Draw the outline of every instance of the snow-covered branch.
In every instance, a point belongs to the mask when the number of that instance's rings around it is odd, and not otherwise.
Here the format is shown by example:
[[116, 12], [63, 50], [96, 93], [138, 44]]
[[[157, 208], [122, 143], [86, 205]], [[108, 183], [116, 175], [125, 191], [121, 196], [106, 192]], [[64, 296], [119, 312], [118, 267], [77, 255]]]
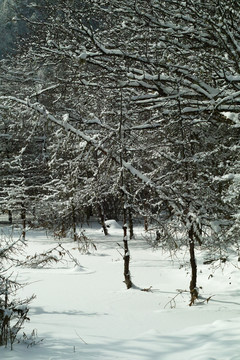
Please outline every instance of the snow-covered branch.
[[[70, 132], [74, 134], [91, 145], [97, 150], [101, 151], [105, 155], [110, 156], [116, 163], [120, 165], [121, 163], [119, 156], [113, 154], [106, 148], [101, 145], [90, 136], [85, 134], [84, 132], [74, 127], [66, 121], [58, 119], [48, 111], [45, 107], [38, 103], [31, 103], [30, 101], [26, 100], [19, 99], [15, 97], [7, 96], [9, 97], [1, 96], [0, 99], [12, 101], [18, 103], [27, 107], [46, 117], [46, 119], [54, 123], [62, 128], [67, 132]], [[129, 163], [123, 160], [122, 163], [123, 167], [127, 170], [134, 176], [143, 182], [150, 186], [154, 186], [153, 182], [146, 176]]]

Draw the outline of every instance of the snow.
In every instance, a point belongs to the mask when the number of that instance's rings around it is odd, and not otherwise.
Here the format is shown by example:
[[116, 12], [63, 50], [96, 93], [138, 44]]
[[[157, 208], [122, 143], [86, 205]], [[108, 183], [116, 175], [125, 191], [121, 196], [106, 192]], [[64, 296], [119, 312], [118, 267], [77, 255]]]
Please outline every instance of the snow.
[[122, 161], [124, 168], [128, 169], [131, 173], [132, 175], [137, 176], [143, 183], [147, 183], [146, 184], [155, 186], [153, 182], [146, 176], [138, 170], [131, 165], [130, 163], [123, 161]]
[[[25, 325], [23, 331], [28, 337], [25, 344], [15, 344], [13, 350], [0, 348], [0, 358], [6, 360], [90, 360], [94, 359], [107, 360], [119, 359], [148, 360], [152, 359], [169, 360], [240, 360], [240, 300], [240, 281], [237, 257], [232, 255], [232, 260], [223, 264], [218, 263], [207, 265], [202, 264], [207, 257], [206, 253], [198, 251], [198, 284], [201, 296], [196, 305], [188, 307], [190, 300], [188, 290], [190, 279], [188, 253], [187, 249], [178, 250], [174, 255], [161, 249], [153, 251], [144, 239], [145, 234], [141, 225], [135, 226], [135, 239], [128, 242], [131, 253], [131, 271], [134, 288], [127, 290], [123, 280], [123, 264], [121, 244], [122, 238], [122, 225], [114, 220], [107, 220], [110, 236], [104, 236], [99, 224], [93, 223], [88, 226], [84, 226], [85, 234], [96, 243], [97, 249], [85, 254], [80, 254], [75, 243], [63, 238], [63, 246], [70, 251], [79, 262], [80, 266], [73, 263], [67, 257], [65, 262], [54, 264], [45, 268], [17, 268], [18, 280], [30, 283], [18, 294], [20, 298], [36, 294], [36, 299], [31, 303], [29, 314], [31, 321]], [[47, 236], [44, 231], [28, 230], [27, 235], [27, 253], [31, 254], [40, 253], [56, 245], [53, 238]], [[33, 330], [38, 334], [35, 345], [26, 347], [31, 343], [31, 334]]]
[[[105, 222], [106, 226], [110, 229], [110, 231], [114, 230], [114, 234], [116, 234], [116, 233], [120, 235], [121, 237], [122, 232], [123, 226], [122, 226], [115, 220], [106, 220]], [[118, 232], [116, 231], [120, 231], [120, 233]]]

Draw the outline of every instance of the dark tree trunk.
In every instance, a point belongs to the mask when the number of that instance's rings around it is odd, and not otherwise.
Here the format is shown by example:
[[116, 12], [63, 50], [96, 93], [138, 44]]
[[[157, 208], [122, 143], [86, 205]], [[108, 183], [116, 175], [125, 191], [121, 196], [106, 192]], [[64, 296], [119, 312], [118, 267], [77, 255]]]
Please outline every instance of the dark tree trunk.
[[61, 237], [65, 237], [66, 236], [66, 232], [65, 227], [64, 220], [62, 220], [60, 233], [61, 235]]
[[100, 221], [105, 235], [107, 236], [108, 234], [108, 230], [106, 225], [105, 220], [104, 210], [102, 205], [99, 205], [99, 211]]
[[198, 297], [197, 284], [197, 266], [195, 254], [194, 232], [193, 226], [192, 224], [191, 227], [188, 233], [189, 237], [189, 248], [190, 256], [191, 274], [190, 289], [191, 301], [189, 305], [192, 305]]
[[132, 212], [130, 207], [128, 210], [128, 218], [129, 222], [128, 220], [129, 226], [129, 233], [130, 239], [133, 239], [134, 237], [133, 223]]
[[195, 234], [194, 234], [196, 239], [201, 247], [202, 244], [202, 236], [203, 230], [202, 232], [202, 227], [201, 225], [197, 225], [196, 228]]
[[10, 210], [8, 210], [8, 219], [10, 224], [12, 224], [13, 219], [12, 218], [12, 211]]
[[148, 231], [148, 219], [146, 215], [144, 218], [144, 227], [145, 231]]
[[73, 237], [74, 241], [77, 241], [77, 237], [76, 226], [76, 214], [74, 205], [72, 205], [72, 219], [73, 233]]
[[26, 236], [26, 208], [25, 210], [24, 204], [20, 205], [22, 206], [21, 211], [22, 228], [22, 237], [25, 242]]

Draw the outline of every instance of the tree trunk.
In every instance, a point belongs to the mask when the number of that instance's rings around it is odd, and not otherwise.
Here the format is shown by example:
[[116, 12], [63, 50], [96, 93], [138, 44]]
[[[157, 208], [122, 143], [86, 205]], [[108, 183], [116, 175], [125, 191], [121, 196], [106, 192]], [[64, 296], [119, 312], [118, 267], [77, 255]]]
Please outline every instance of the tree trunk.
[[76, 226], [76, 217], [75, 208], [73, 204], [72, 207], [72, 219], [73, 233], [73, 237], [74, 241], [77, 241], [77, 237]]
[[148, 231], [148, 219], [146, 215], [144, 218], [144, 227], [145, 231]]
[[108, 230], [106, 225], [105, 220], [104, 210], [102, 205], [99, 205], [99, 209], [100, 221], [105, 235], [107, 236], [108, 234]]
[[10, 210], [8, 210], [8, 219], [10, 224], [12, 224], [13, 219], [12, 216], [12, 211]]
[[4, 331], [3, 327], [5, 326], [3, 326], [4, 316], [4, 310], [2, 309], [0, 309], [0, 347], [7, 344], [4, 343]]
[[129, 222], [128, 220], [129, 226], [129, 231], [130, 239], [133, 239], [134, 237], [133, 223], [132, 212], [130, 207], [128, 210], [128, 218]]
[[65, 226], [63, 218], [61, 224], [60, 237], [65, 237], [66, 235], [66, 233]]
[[26, 210], [24, 206], [24, 204], [20, 205], [22, 206], [21, 212], [22, 228], [22, 237], [25, 242], [26, 236]]
[[195, 254], [194, 234], [193, 224], [191, 227], [188, 233], [189, 237], [189, 247], [190, 257], [191, 273], [190, 290], [191, 300], [189, 306], [193, 305], [195, 301], [198, 297], [197, 284], [197, 266]]
[[[124, 273], [125, 283], [127, 287], [129, 290], [132, 286], [130, 270], [130, 256], [128, 244], [127, 231], [127, 205], [128, 201], [127, 196], [125, 192], [122, 193], [124, 202], [123, 211], [123, 237], [124, 255], [123, 260], [124, 258]], [[123, 115], [122, 108], [123, 110], [122, 103], [122, 89], [121, 92], [121, 111], [119, 131], [119, 137], [122, 145], [120, 153], [120, 157], [121, 173], [121, 184], [123, 189], [125, 186], [125, 180], [123, 164], [123, 154], [124, 154], [126, 158], [125, 145], [125, 133], [123, 125]]]
[[130, 256], [128, 244], [127, 235], [127, 227], [125, 221], [123, 227], [124, 238], [123, 236], [124, 252], [124, 258], [123, 256], [124, 262], [124, 273], [125, 283], [128, 289], [132, 287], [132, 283], [131, 278], [129, 266], [130, 264]]

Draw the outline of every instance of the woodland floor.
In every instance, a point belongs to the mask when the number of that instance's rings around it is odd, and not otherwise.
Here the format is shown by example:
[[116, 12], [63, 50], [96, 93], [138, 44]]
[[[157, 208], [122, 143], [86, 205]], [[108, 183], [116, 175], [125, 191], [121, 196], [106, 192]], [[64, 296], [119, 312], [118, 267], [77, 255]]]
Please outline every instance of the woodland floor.
[[[67, 238], [62, 241], [65, 248], [71, 251], [72, 255], [78, 260], [81, 266], [77, 266], [66, 256], [65, 261], [43, 268], [15, 268], [19, 281], [29, 283], [17, 294], [21, 298], [35, 294], [36, 298], [30, 305], [30, 322], [25, 325], [19, 336], [24, 332], [29, 340], [24, 343], [15, 344], [13, 350], [0, 348], [0, 360], [90, 360], [94, 359], [103, 360], [121, 359], [144, 360], [240, 360], [240, 271], [236, 256], [231, 256], [225, 264], [219, 262], [207, 265], [202, 264], [208, 255], [202, 251], [197, 251], [198, 273], [198, 285], [200, 289], [200, 297], [194, 306], [189, 307], [189, 295], [188, 291], [190, 278], [188, 253], [186, 249], [179, 250], [172, 254], [161, 249], [154, 251], [145, 240], [143, 228], [139, 226], [135, 228], [135, 239], [130, 241], [131, 259], [131, 273], [135, 288], [127, 290], [123, 280], [123, 264], [121, 244], [122, 238], [122, 227], [114, 221], [109, 221], [109, 236], [104, 236], [98, 224], [85, 227], [87, 236], [96, 244], [97, 250], [91, 248], [87, 254], [81, 254], [75, 244]], [[56, 245], [56, 241], [44, 231], [28, 230], [27, 235], [27, 253], [32, 254], [42, 252]], [[9, 227], [2, 224], [2, 231], [7, 232]], [[31, 339], [30, 335], [33, 331], [38, 336]], [[140, 291], [147, 288], [150, 291]]]

